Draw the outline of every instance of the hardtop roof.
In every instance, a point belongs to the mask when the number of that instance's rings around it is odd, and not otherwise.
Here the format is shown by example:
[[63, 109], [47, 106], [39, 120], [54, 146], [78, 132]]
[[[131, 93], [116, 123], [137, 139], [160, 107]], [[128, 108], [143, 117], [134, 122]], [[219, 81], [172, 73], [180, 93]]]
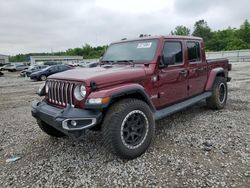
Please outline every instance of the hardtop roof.
[[178, 39], [193, 40], [202, 40], [202, 38], [193, 36], [189, 36], [173, 35], [162, 35], [158, 36], [150, 36], [142, 37], [127, 39], [126, 38], [119, 41], [112, 42], [112, 44], [115, 43], [127, 42], [132, 41], [146, 40], [159, 39]]

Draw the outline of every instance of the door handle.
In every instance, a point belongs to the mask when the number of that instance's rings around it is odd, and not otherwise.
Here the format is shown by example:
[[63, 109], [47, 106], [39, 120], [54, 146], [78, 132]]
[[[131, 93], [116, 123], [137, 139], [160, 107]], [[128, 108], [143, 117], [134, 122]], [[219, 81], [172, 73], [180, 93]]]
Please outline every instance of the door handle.
[[186, 77], [188, 73], [188, 70], [182, 70], [178, 73]]
[[197, 68], [196, 71], [200, 72], [204, 70], [204, 68]]

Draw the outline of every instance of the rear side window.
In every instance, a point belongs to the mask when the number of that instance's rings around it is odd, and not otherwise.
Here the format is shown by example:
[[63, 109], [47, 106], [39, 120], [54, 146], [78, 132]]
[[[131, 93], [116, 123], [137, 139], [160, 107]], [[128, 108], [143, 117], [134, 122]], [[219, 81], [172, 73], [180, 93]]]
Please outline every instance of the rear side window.
[[57, 71], [58, 70], [57, 66], [54, 66], [49, 69], [52, 71]]
[[199, 42], [187, 42], [188, 54], [188, 58], [189, 62], [199, 62], [201, 58], [200, 57], [200, 47]]
[[176, 64], [182, 64], [183, 62], [183, 55], [182, 46], [181, 42], [168, 41], [166, 42], [165, 42], [164, 46], [163, 55], [166, 57], [173, 59], [175, 65]]
[[62, 70], [61, 66], [55, 66], [55, 70], [57, 71], [61, 71]]
[[59, 70], [59, 71], [63, 71], [68, 69], [68, 67], [64, 65], [60, 66], [58, 66]]
[[61, 66], [61, 70], [67, 70], [69, 68], [66, 66]]

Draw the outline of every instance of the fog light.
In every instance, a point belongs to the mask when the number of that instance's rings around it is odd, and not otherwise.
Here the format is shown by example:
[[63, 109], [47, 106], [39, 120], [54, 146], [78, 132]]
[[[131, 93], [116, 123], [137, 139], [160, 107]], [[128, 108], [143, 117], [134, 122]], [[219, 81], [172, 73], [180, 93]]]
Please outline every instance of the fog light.
[[71, 125], [73, 126], [77, 126], [77, 122], [73, 120], [71, 120]]

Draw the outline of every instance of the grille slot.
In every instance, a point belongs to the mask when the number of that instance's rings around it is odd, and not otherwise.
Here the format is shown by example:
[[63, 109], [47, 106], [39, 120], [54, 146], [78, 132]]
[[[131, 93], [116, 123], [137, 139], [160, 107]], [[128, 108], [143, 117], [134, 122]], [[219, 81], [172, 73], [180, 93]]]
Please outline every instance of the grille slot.
[[74, 106], [73, 101], [73, 95], [75, 84], [70, 82], [60, 81], [52, 80], [48, 80], [47, 83], [49, 88], [47, 96], [48, 96], [48, 101], [51, 103], [62, 106], [67, 106], [67, 104]]

